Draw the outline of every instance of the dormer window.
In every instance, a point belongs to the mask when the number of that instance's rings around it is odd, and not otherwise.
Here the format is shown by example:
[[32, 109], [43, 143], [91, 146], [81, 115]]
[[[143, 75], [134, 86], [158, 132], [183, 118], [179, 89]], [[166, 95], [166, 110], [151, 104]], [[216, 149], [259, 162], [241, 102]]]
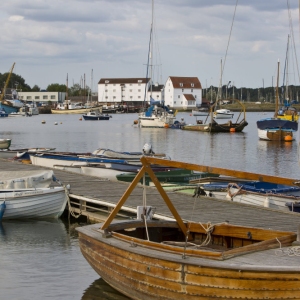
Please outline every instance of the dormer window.
[[138, 80], [138, 83], [142, 83], [142, 80]]
[[180, 87], [183, 87], [183, 83], [180, 83]]
[[191, 87], [194, 87], [194, 83], [191, 83]]
[[105, 80], [105, 83], [109, 83], [109, 80]]

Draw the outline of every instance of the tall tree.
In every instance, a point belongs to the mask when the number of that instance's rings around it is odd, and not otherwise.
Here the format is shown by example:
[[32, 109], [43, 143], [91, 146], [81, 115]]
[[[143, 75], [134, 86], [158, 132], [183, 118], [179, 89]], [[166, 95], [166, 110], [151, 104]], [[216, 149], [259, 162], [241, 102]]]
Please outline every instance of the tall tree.
[[53, 84], [48, 85], [47, 90], [49, 92], [66, 92], [66, 85], [64, 84], [53, 83]]

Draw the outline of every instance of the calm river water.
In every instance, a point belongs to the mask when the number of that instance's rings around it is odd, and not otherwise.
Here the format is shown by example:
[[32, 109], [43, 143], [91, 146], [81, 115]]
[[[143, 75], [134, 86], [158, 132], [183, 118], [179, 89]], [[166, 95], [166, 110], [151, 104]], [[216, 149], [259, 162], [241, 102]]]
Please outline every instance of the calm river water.
[[[42, 115], [30, 117], [18, 117], [0, 118], [0, 138], [12, 138], [11, 148], [40, 147], [55, 147], [57, 151], [91, 152], [98, 148], [108, 148], [120, 151], [141, 151], [144, 143], [150, 143], [156, 153], [165, 153], [175, 160], [213, 166], [294, 178], [300, 178], [300, 169], [298, 161], [298, 133], [295, 141], [291, 143], [284, 143], [260, 141], [257, 136], [256, 120], [273, 115], [269, 113], [247, 113], [247, 120], [249, 124], [242, 133], [209, 134], [205, 133], [163, 129], [141, 129], [133, 125], [133, 121], [138, 118], [136, 114], [116, 114], [108, 121], [101, 121], [95, 122], [80, 120], [80, 115]], [[0, 299], [96, 299], [128, 299], [112, 289], [103, 281], [87, 263], [80, 252], [75, 228], [84, 224], [70, 223], [66, 219], [54, 221], [6, 221], [0, 224]], [[195, 118], [188, 113], [178, 113], [177, 118], [184, 118], [187, 123], [195, 123]], [[47, 124], [41, 124], [44, 119]]]

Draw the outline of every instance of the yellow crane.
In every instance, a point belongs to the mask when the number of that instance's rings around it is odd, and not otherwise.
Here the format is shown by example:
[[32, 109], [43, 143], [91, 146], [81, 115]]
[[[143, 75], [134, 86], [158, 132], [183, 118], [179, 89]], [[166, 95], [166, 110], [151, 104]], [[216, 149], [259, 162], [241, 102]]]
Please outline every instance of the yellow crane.
[[6, 79], [4, 87], [1, 94], [0, 95], [0, 101], [3, 101], [6, 93], [6, 89], [10, 80], [11, 76], [12, 73], [15, 65], [15, 62], [14, 62], [9, 72], [7, 79]]

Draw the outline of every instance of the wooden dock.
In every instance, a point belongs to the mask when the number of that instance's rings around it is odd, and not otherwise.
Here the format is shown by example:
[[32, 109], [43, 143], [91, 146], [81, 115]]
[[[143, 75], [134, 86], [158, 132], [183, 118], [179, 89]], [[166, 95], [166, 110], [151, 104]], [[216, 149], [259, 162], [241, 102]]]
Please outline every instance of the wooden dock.
[[[184, 220], [204, 223], [209, 222], [213, 224], [227, 221], [232, 224], [238, 225], [296, 232], [297, 228], [300, 223], [300, 213], [287, 212], [261, 207], [237, 203], [229, 201], [205, 197], [197, 198], [178, 192], [167, 192], [167, 193], [175, 207]], [[104, 218], [107, 214], [117, 203], [126, 190], [129, 184], [124, 182], [112, 181], [70, 172], [54, 169], [55, 176], [64, 184], [70, 184], [70, 198], [71, 208], [78, 214], [79, 212], [93, 222], [102, 222]], [[148, 205], [156, 208], [155, 218], [167, 219], [172, 218], [171, 213], [156, 189], [152, 187], [146, 187], [146, 200]], [[137, 186], [128, 199], [125, 206], [122, 207], [121, 213], [127, 216], [132, 215], [136, 215], [136, 207], [142, 205], [143, 194], [143, 190], [142, 186]], [[16, 161], [0, 159], [0, 171], [29, 170], [47, 169], [47, 168], [23, 163]]]

